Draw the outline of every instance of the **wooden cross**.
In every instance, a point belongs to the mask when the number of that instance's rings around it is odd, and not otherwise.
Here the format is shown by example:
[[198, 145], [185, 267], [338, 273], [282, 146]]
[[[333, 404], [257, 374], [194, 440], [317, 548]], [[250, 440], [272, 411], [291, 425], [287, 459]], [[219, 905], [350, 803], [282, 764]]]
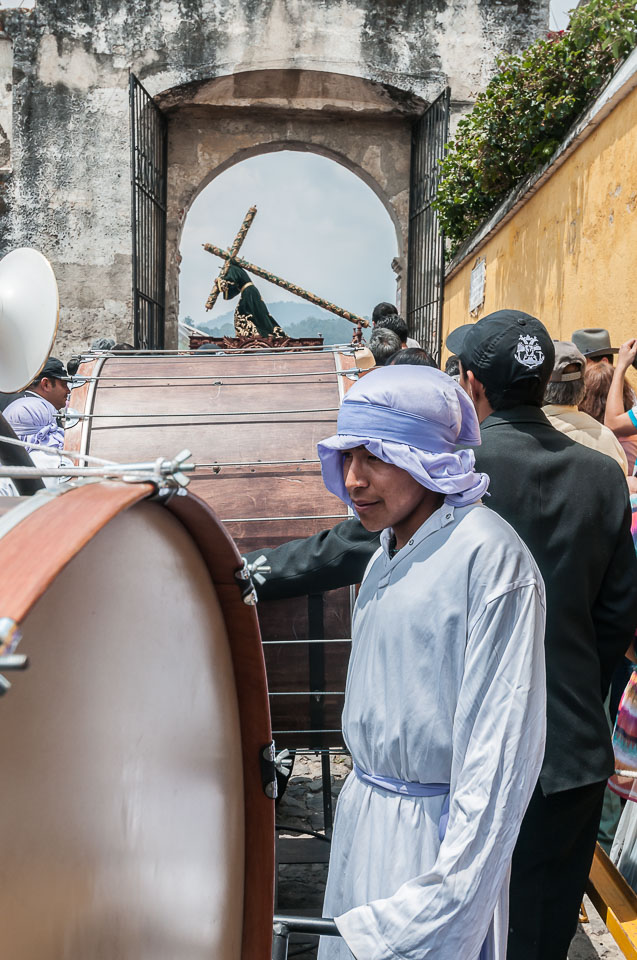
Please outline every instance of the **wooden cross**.
[[230, 259], [224, 261], [220, 272], [214, 283], [213, 287], [205, 305], [206, 312], [211, 310], [215, 304], [221, 289], [220, 281], [224, 278], [234, 258], [238, 253], [257, 212], [257, 208], [254, 204], [248, 211], [243, 221], [230, 249]]

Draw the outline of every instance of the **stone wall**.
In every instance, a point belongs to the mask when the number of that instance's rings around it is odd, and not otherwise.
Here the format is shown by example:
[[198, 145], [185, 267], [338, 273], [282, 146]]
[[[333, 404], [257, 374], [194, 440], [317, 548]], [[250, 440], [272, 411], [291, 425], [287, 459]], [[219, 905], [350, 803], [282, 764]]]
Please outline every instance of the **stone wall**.
[[[374, 179], [374, 140], [390, 138], [392, 131], [372, 124], [389, 122], [388, 112], [376, 108], [386, 90], [395, 127], [404, 124], [393, 151], [403, 153], [396, 168], [405, 170], [407, 113], [420, 102], [421, 107], [450, 82], [455, 113], [463, 110], [490, 76], [497, 53], [524, 47], [548, 26], [548, 0], [522, 0], [514, 5], [494, 0], [290, 0], [80, 0], [37, 0], [33, 9], [0, 12], [0, 254], [20, 245], [35, 245], [51, 259], [60, 285], [62, 312], [56, 352], [64, 356], [99, 335], [131, 339], [131, 270], [128, 75], [132, 69], [154, 96], [160, 95], [171, 111], [174, 136], [182, 126], [197, 131], [195, 108], [198, 90], [221, 78], [227, 78], [226, 100], [216, 88], [217, 103], [198, 103], [198, 108], [224, 111], [226, 145], [215, 144], [213, 131], [203, 138], [201, 155], [182, 196], [170, 196], [174, 219], [168, 253], [170, 314], [174, 321], [179, 213], [223, 164], [234, 162], [248, 151], [294, 142], [300, 148], [324, 150]], [[328, 132], [323, 108], [333, 93], [314, 84], [313, 103], [302, 107], [268, 96], [267, 76], [290, 79], [295, 71], [371, 81], [377, 106], [360, 113], [357, 132], [342, 115]], [[404, 182], [390, 171], [386, 185], [388, 210], [397, 196], [393, 217], [404, 240], [406, 199]], [[256, 130], [245, 101], [258, 101], [262, 131]], [[173, 153], [172, 188], [178, 181], [183, 158], [178, 149]], [[252, 82], [252, 94], [236, 105], [237, 88]], [[8, 122], [7, 93], [12, 95], [12, 122]], [[291, 113], [302, 124], [285, 125]], [[365, 160], [365, 138], [369, 135], [371, 150]], [[260, 76], [257, 97], [251, 74]], [[322, 116], [323, 132], [315, 132]]]

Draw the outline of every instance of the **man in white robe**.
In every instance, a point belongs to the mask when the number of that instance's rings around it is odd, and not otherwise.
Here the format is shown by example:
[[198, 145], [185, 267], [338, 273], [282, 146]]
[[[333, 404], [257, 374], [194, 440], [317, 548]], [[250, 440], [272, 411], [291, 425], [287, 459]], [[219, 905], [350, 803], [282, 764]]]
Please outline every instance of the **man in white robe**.
[[344, 735], [355, 765], [338, 802], [323, 915], [334, 917], [343, 939], [322, 938], [319, 957], [328, 960], [505, 960], [507, 929], [507, 894], [510, 863], [519, 827], [541, 768], [545, 736], [544, 584], [529, 551], [506, 521], [479, 503], [489, 479], [474, 471], [473, 451], [455, 447], [480, 443], [478, 421], [468, 397], [456, 383], [436, 369], [387, 367], [371, 372], [347, 393], [338, 418], [338, 435], [318, 445], [327, 487], [355, 509], [366, 529], [383, 529], [381, 545], [368, 566], [356, 604], [343, 721]]

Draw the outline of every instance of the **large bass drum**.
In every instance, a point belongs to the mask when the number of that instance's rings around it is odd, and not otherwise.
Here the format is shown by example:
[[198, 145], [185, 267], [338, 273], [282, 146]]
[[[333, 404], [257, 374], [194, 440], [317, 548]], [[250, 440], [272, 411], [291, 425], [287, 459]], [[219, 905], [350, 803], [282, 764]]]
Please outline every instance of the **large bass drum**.
[[[189, 487], [214, 508], [242, 552], [257, 550], [316, 533], [347, 518], [346, 508], [323, 486], [316, 448], [317, 442], [334, 432], [342, 395], [352, 381], [353, 354], [348, 351], [284, 351], [136, 355], [125, 353], [85, 357], [76, 376], [87, 378], [83, 386], [72, 391], [70, 405], [83, 418], [66, 433], [66, 448], [122, 462], [152, 459], [163, 452], [188, 448], [197, 467]], [[352, 598], [350, 589], [340, 589], [323, 598], [319, 596], [259, 604], [259, 617], [265, 649], [274, 733], [278, 748], [338, 749], [342, 746], [341, 717], [350, 632]]]
[[86, 482], [59, 493], [44, 492], [21, 500], [0, 499], [0, 623], [5, 640], [18, 627], [31, 668], [11, 675], [12, 686], [0, 702], [2, 794], [0, 825], [0, 907], [3, 955], [14, 960], [264, 960], [270, 956], [274, 873], [273, 804], [262, 788], [261, 758], [270, 736], [264, 662], [254, 609], [243, 603], [234, 575], [240, 564], [236, 549], [210, 509], [194, 496], [175, 496], [166, 503], [153, 501], [148, 484]]

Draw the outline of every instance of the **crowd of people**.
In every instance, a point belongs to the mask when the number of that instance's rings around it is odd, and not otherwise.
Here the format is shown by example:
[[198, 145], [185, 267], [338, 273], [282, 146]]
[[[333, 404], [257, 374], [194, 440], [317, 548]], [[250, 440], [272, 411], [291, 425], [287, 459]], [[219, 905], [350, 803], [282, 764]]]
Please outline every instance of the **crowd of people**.
[[637, 558], [630, 528], [637, 404], [624, 378], [637, 353], [637, 340], [613, 349], [606, 330], [578, 330], [568, 342], [554, 342], [542, 322], [516, 310], [503, 310], [453, 331], [445, 343], [452, 356], [443, 374], [426, 351], [406, 343], [406, 326], [394, 309], [377, 316], [369, 343], [376, 364], [347, 392], [339, 413], [337, 434], [318, 445], [324, 482], [355, 514], [328, 531], [265, 551], [270, 571], [258, 589], [260, 600], [302, 595], [362, 582], [354, 613], [343, 728], [354, 766], [338, 802], [325, 904], [344, 939], [324, 939], [321, 960], [423, 958], [442, 960], [566, 960], [599, 834], [625, 873], [637, 862], [637, 822], [630, 788], [636, 775], [637, 681], [629, 683], [618, 711], [618, 695], [629, 678], [637, 616]]
[[[637, 360], [637, 338], [614, 349], [606, 329], [575, 330], [570, 341], [554, 341], [541, 321], [517, 310], [502, 310], [452, 331], [445, 344], [451, 356], [442, 372], [430, 354], [409, 338], [406, 324], [390, 303], [377, 306], [368, 348], [374, 364], [348, 389], [338, 415], [337, 433], [318, 444], [324, 483], [354, 514], [328, 531], [266, 551], [267, 567], [256, 590], [263, 600], [315, 593], [358, 583], [342, 730], [354, 764], [337, 806], [324, 912], [335, 919], [342, 938], [324, 938], [321, 960], [505, 960], [566, 960], [598, 837], [629, 882], [637, 887], [637, 673], [633, 671], [637, 622], [637, 400], [625, 377]], [[64, 446], [58, 412], [66, 405], [70, 372], [51, 357], [29, 389], [6, 405], [3, 415], [35, 459]]]

